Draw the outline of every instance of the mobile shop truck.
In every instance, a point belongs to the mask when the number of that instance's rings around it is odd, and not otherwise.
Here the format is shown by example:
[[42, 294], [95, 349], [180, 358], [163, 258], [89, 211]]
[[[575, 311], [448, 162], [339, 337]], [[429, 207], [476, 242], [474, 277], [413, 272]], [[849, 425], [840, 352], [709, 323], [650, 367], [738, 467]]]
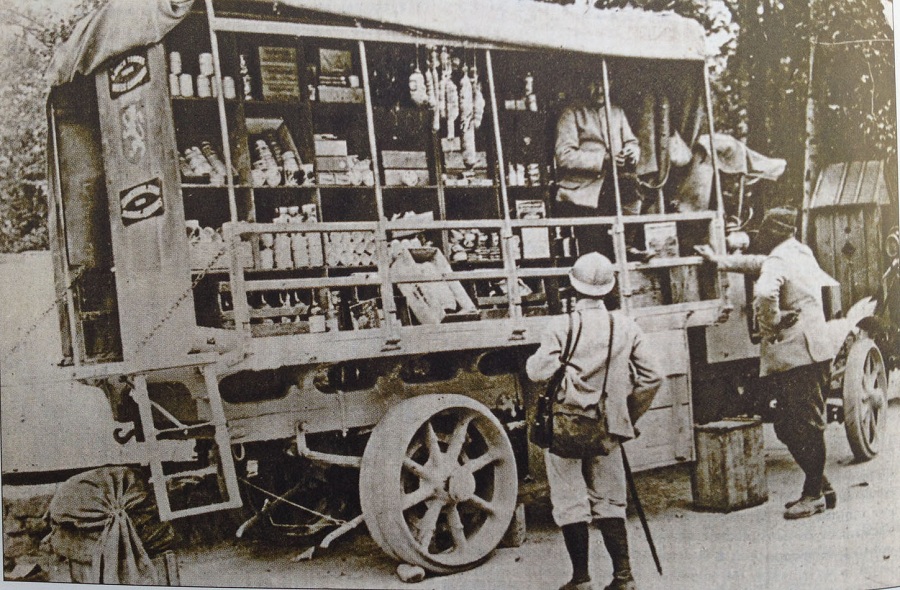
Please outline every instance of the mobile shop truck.
[[[160, 515], [164, 520], [245, 506], [258, 513], [239, 532], [258, 522], [339, 534], [364, 521], [376, 542], [391, 556], [441, 574], [473, 566], [497, 547], [513, 516], [520, 484], [541, 464], [528, 442], [526, 413], [537, 392], [522, 370], [548, 319], [572, 305], [566, 273], [580, 252], [577, 236], [588, 227], [609, 236], [609, 255], [618, 269], [618, 289], [608, 303], [635, 318], [659, 349], [668, 382], [641, 423], [642, 436], [626, 445], [635, 470], [694, 461], [692, 375], [740, 375], [758, 354], [744, 322], [744, 281], [705, 264], [692, 247], [706, 242], [726, 252], [726, 211], [716, 160], [698, 153], [686, 168], [673, 167], [669, 139], [676, 133], [690, 146], [713, 132], [703, 30], [697, 22], [674, 15], [631, 10], [609, 11], [510, 1], [328, 0], [231, 1], [174, 0], [156, 3], [112, 3], [89, 17], [54, 57], [50, 113], [51, 238], [65, 355], [73, 378], [102, 388], [119, 423], [115, 438], [143, 444]], [[635, 172], [610, 170], [616, 208], [594, 218], [555, 217], [555, 119], [589, 79], [602, 80], [607, 99], [623, 107], [640, 142], [642, 156]], [[855, 394], [880, 422], [885, 368], [876, 346], [863, 357], [846, 350], [841, 370], [872, 386]], [[650, 214], [623, 215], [624, 186], [636, 178]], [[650, 261], [631, 260], [626, 252], [635, 243], [658, 251]], [[171, 445], [193, 445], [190, 461], [174, 461]]]

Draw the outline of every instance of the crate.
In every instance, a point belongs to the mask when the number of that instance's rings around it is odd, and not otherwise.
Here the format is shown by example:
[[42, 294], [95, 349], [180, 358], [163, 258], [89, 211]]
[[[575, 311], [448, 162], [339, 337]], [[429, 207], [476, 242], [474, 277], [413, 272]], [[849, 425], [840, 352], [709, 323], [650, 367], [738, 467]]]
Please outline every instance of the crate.
[[763, 429], [761, 419], [728, 419], [695, 427], [697, 461], [692, 476], [693, 503], [696, 508], [722, 512], [729, 512], [759, 505], [766, 502], [768, 498], [763, 441]]
[[[478, 319], [475, 305], [459, 281], [437, 281], [431, 282], [398, 284], [398, 288], [407, 301], [410, 310], [420, 324], [437, 324], [456, 321]], [[435, 248], [402, 249], [391, 265], [392, 271], [405, 275], [417, 275], [426, 278], [452, 272], [452, 268], [441, 251]]]

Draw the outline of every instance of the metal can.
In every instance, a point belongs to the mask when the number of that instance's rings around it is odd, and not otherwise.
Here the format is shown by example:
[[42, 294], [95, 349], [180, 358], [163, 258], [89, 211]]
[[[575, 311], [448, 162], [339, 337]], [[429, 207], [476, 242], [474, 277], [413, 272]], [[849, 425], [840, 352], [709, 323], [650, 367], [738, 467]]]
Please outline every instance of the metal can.
[[178, 75], [182, 73], [182, 60], [180, 52], [176, 51], [172, 51], [169, 55], [169, 59], [170, 73], [173, 74]]
[[201, 75], [197, 77], [196, 91], [197, 89], [197, 96], [203, 98], [208, 98], [212, 96], [212, 91], [211, 84], [209, 76], [205, 75]]
[[180, 83], [179, 79], [179, 75], [175, 73], [171, 73], [169, 76], [169, 80], [170, 94], [174, 97], [181, 96]]
[[204, 76], [209, 76], [213, 75], [214, 71], [213, 61], [213, 57], [211, 53], [201, 53], [199, 56], [199, 60], [200, 74]]
[[187, 73], [181, 73], [179, 79], [180, 95], [184, 97], [194, 97], [194, 89], [193, 76]]
[[222, 83], [223, 85], [223, 94], [225, 99], [231, 100], [236, 99], [236, 86], [234, 78], [230, 76], [225, 76]]

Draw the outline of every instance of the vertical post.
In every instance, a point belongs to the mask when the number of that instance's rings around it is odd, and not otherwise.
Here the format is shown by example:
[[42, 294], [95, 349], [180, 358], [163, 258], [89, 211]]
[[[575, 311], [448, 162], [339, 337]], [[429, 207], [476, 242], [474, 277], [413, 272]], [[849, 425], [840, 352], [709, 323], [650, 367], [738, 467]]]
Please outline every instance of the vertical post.
[[[710, 148], [714, 177], [714, 188], [716, 196], [717, 215], [710, 225], [710, 243], [714, 245], [716, 251], [720, 253], [726, 253], [724, 214], [724, 206], [719, 169], [715, 146], [715, 130], [712, 101], [709, 80], [709, 72], [708, 67], [705, 63], [703, 68], [705, 104], [710, 141]], [[727, 304], [728, 298], [728, 274], [723, 272], [717, 272], [719, 295], [723, 303]]]
[[386, 218], [384, 210], [383, 191], [381, 183], [380, 170], [376, 139], [370, 82], [368, 72], [368, 64], [365, 43], [360, 40], [358, 46], [366, 115], [367, 128], [373, 172], [377, 214], [376, 254], [381, 285], [382, 301], [387, 329], [386, 339], [393, 346], [397, 341], [397, 312], [393, 294], [393, 286], [390, 279], [390, 269], [391, 259], [389, 249], [387, 245]]
[[[813, 178], [816, 172], [817, 147], [815, 139], [815, 114], [814, 87], [813, 82], [815, 51], [817, 40], [816, 35], [812, 35], [810, 41], [808, 80], [805, 120], [805, 139], [803, 185], [803, 196], [801, 214], [801, 241], [807, 243], [809, 228], [809, 210], [812, 198]], [[814, 2], [811, 2], [810, 11], [812, 16]]]
[[501, 231], [502, 243], [501, 251], [507, 276], [507, 297], [510, 313], [510, 318], [516, 321], [520, 320], [522, 315], [516, 270], [512, 249], [512, 230], [509, 222], [510, 220], [508, 193], [505, 173], [505, 161], [502, 144], [491, 50], [485, 50], [485, 67], [487, 76], [496, 154], [497, 170], [500, 192], [500, 197], [502, 202], [503, 226]]
[[59, 242], [63, 247], [65, 253], [61, 258], [60, 266], [62, 270], [67, 313], [69, 318], [68, 324], [70, 336], [73, 363], [77, 366], [81, 365], [85, 355], [83, 342], [78, 337], [80, 324], [75, 305], [73, 294], [75, 286], [70, 272], [67, 241], [65, 237], [66, 228], [65, 223], [65, 211], [63, 207], [60, 161], [55, 112], [55, 106], [51, 104], [50, 109], [50, 130], [53, 160], [53, 167], [55, 190], [54, 195], [56, 214], [59, 220]]
[[624, 312], [631, 312], [631, 291], [630, 276], [628, 271], [621, 195], [615, 158], [615, 154], [611, 153], [613, 148], [611, 122], [612, 124], [612, 108], [609, 91], [609, 80], [607, 59], [603, 58], [602, 62], [603, 94], [604, 92], [607, 148], [610, 152], [612, 173], [616, 204], [616, 220], [612, 233], [616, 264], [619, 269], [619, 282], [621, 306]]
[[226, 179], [229, 201], [229, 211], [231, 221], [239, 221], [238, 216], [235, 190], [232, 173], [233, 167], [224, 96], [222, 80], [222, 71], [217, 34], [214, 26], [215, 18], [213, 0], [205, 0], [211, 45], [211, 51], [213, 56], [215, 83], [218, 89], [217, 102], [224, 161], [227, 172]]

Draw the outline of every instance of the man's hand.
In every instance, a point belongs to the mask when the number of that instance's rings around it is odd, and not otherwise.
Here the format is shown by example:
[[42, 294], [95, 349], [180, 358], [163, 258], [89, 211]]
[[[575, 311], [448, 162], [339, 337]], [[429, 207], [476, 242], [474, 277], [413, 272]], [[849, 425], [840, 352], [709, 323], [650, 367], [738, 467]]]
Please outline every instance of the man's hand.
[[632, 165], [636, 164], [638, 155], [638, 148], [633, 145], [626, 145], [616, 156], [615, 160], [617, 166], [622, 167], [628, 165]]
[[701, 244], [699, 245], [695, 245], [694, 248], [695, 252], [705, 259], [707, 262], [717, 263], [717, 256], [715, 252], [710, 245], [706, 244]]

